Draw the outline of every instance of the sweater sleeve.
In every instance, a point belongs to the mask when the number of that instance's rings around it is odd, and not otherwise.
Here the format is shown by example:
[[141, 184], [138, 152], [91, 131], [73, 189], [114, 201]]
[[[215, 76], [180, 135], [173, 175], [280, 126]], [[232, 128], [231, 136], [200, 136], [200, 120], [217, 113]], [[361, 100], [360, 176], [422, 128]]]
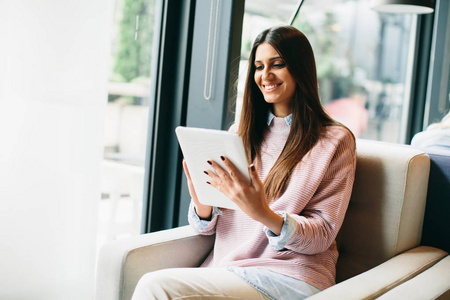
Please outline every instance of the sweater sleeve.
[[299, 253], [311, 255], [326, 251], [334, 241], [341, 226], [349, 203], [353, 185], [356, 166], [356, 154], [354, 137], [348, 132], [339, 142], [331, 156], [331, 160], [325, 173], [314, 194], [300, 214], [291, 214], [291, 217], [295, 219], [297, 224], [295, 232], [286, 244], [285, 248]]

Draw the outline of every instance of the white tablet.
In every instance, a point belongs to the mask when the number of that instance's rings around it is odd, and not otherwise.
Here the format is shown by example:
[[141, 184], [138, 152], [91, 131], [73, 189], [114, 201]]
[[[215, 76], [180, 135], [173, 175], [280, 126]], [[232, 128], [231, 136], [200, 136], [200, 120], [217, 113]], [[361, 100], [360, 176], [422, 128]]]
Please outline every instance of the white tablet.
[[178, 126], [175, 131], [193, 183], [197, 195], [199, 200], [202, 204], [233, 209], [238, 209], [237, 205], [215, 188], [206, 182], [211, 178], [203, 172], [206, 170], [213, 170], [211, 166], [206, 161], [213, 160], [224, 168], [220, 156], [226, 156], [240, 171], [250, 182], [250, 178], [248, 170], [248, 165], [242, 139], [238, 134], [227, 131], [187, 127]]

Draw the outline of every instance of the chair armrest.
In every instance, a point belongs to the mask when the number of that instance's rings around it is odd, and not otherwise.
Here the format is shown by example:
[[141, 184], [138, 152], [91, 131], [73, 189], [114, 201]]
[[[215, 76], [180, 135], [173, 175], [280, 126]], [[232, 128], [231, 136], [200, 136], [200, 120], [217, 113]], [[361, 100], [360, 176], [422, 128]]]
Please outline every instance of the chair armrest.
[[428, 269], [402, 284], [396, 287], [384, 294], [378, 299], [382, 300], [405, 299], [413, 300], [428, 299], [450, 299], [450, 256], [446, 256], [446, 257]]
[[365, 272], [344, 281], [307, 298], [310, 300], [331, 299], [336, 300], [343, 299], [347, 300], [356, 299], [373, 299], [378, 297], [400, 284], [410, 279], [420, 273], [429, 268], [448, 254], [445, 251], [431, 247], [421, 246], [400, 254], [381, 264]]
[[171, 229], [119, 240], [106, 244], [101, 248], [98, 259], [96, 279], [96, 300], [121, 300], [130, 299], [137, 283], [141, 276], [148, 272], [166, 268], [179, 267], [198, 267], [210, 252], [214, 242], [214, 236], [204, 236], [198, 235], [190, 226], [178, 227], [180, 228]]

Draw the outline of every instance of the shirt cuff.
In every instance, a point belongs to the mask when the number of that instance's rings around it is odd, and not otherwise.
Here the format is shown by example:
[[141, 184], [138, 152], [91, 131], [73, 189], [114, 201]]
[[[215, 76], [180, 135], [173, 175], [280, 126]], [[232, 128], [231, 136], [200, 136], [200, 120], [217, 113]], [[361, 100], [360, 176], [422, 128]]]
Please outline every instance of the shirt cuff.
[[192, 200], [189, 207], [189, 219], [193, 222], [189, 222], [200, 232], [204, 232], [209, 224], [210, 224], [212, 219], [217, 216], [222, 214], [222, 211], [217, 207], [213, 207], [212, 209], [211, 220], [206, 220], [200, 219], [195, 210], [195, 207]]
[[270, 244], [273, 249], [278, 251], [284, 249], [286, 244], [295, 233], [296, 232], [297, 224], [294, 218], [291, 217], [288, 213], [276, 211], [277, 214], [283, 217], [283, 221], [284, 220], [280, 235], [275, 234], [264, 225], [264, 230], [268, 238]]

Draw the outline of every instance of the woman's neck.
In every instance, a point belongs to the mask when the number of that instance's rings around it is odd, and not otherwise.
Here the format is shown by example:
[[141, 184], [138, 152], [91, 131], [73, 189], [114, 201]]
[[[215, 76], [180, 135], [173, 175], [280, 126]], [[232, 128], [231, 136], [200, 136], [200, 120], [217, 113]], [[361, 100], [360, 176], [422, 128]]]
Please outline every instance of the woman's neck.
[[275, 116], [280, 118], [284, 118], [291, 114], [292, 112], [292, 110], [288, 107], [284, 106], [280, 107], [279, 105], [273, 105], [272, 112]]

